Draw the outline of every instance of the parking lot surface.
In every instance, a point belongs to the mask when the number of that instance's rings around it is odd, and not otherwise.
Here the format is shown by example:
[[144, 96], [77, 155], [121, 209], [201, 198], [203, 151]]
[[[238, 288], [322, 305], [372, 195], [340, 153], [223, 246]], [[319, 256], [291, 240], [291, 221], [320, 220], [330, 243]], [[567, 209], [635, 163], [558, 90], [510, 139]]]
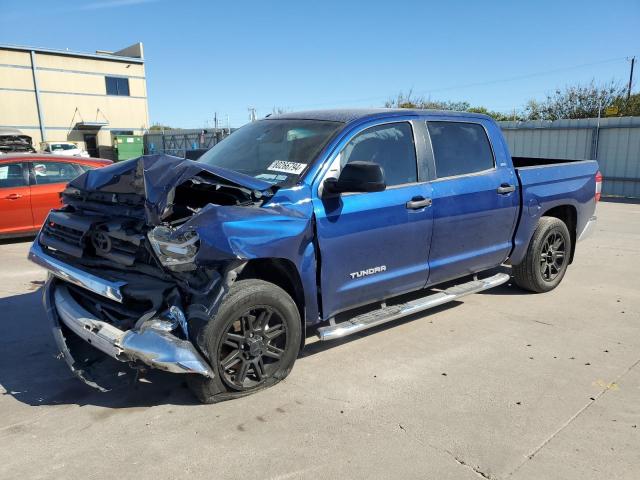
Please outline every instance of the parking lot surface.
[[509, 284], [417, 316], [334, 343], [308, 345], [287, 380], [259, 394], [216, 405], [198, 405], [178, 377], [159, 373], [132, 388], [100, 394], [73, 378], [63, 361], [58, 359], [40, 301], [40, 288], [45, 273], [25, 259], [29, 241], [4, 241], [0, 249], [0, 478], [125, 478], [150, 479], [183, 477], [285, 479], [305, 478], [562, 479], [640, 478], [640, 204], [601, 203], [598, 207], [599, 224], [593, 236], [578, 245], [577, 256], [560, 287], [549, 294], [528, 294]]

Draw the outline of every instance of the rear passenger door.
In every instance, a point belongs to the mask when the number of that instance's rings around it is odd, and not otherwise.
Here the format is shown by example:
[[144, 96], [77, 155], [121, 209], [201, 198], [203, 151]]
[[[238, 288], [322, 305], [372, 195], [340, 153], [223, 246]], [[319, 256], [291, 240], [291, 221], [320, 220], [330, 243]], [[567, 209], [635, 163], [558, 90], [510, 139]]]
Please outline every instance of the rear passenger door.
[[0, 164], [0, 235], [27, 232], [34, 229], [31, 207], [30, 196], [30, 191], [28, 183], [28, 162], [9, 162]]
[[497, 266], [505, 260], [510, 252], [519, 202], [515, 173], [501, 145], [492, 146], [488, 132], [492, 135], [500, 135], [499, 128], [492, 122], [484, 119], [454, 120], [427, 121], [427, 134], [431, 148], [432, 192], [434, 222], [429, 261], [430, 271], [429, 284], [434, 284]]
[[79, 166], [71, 162], [53, 161], [33, 161], [31, 165], [31, 200], [33, 212], [33, 221], [38, 228], [44, 221], [50, 210], [61, 206], [60, 194], [68, 182], [84, 172]]
[[[323, 317], [328, 318], [342, 311], [423, 287], [428, 275], [428, 257], [432, 218], [429, 204], [430, 188], [428, 182], [420, 181], [412, 121], [388, 121], [360, 128], [343, 139], [337, 153], [329, 162], [329, 168], [314, 186], [319, 190], [313, 199], [320, 256]], [[384, 171], [386, 190], [378, 192], [348, 193], [334, 196], [322, 194], [322, 181], [329, 177], [338, 178], [341, 169], [347, 162], [366, 161], [378, 163]]]

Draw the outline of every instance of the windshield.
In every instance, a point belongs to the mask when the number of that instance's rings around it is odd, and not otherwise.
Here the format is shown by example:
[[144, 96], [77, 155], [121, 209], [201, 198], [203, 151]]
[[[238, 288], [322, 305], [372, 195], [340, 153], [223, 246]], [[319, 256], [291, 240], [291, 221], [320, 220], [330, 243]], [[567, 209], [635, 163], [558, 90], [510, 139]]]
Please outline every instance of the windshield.
[[52, 144], [51, 146], [52, 150], [70, 150], [77, 149], [77, 145], [68, 143], [65, 143], [61, 144]]
[[306, 168], [315, 158], [332, 137], [344, 125], [339, 122], [308, 120], [261, 120], [242, 127], [203, 155], [198, 160], [207, 164], [232, 170], [276, 184], [294, 184]]

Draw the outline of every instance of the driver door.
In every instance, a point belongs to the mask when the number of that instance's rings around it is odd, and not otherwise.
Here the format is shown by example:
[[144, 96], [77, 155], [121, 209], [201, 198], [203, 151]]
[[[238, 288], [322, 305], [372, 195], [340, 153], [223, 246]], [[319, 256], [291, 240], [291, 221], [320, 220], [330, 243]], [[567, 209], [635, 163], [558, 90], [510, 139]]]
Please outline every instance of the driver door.
[[[323, 176], [319, 185], [319, 195], [313, 200], [321, 262], [322, 309], [325, 320], [345, 310], [422, 288], [426, 282], [429, 273], [428, 262], [432, 223], [432, 209], [430, 205], [431, 187], [429, 183], [419, 181], [417, 158], [412, 123], [407, 121], [375, 124], [358, 131], [345, 140], [338, 154], [332, 159], [329, 171]], [[322, 181], [329, 177], [338, 178], [341, 167], [351, 161], [366, 161], [378, 163], [384, 172], [386, 189], [380, 192], [328, 194], [322, 192]]]

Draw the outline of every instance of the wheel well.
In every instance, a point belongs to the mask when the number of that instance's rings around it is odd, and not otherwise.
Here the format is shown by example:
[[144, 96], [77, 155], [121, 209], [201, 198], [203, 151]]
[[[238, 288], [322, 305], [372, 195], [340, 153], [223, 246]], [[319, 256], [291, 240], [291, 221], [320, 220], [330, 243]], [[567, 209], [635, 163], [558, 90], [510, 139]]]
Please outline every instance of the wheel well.
[[249, 261], [237, 280], [252, 278], [263, 280], [275, 284], [287, 292], [292, 298], [296, 304], [299, 311], [303, 329], [303, 333], [302, 337], [304, 340], [305, 314], [304, 291], [301, 279], [295, 265], [289, 260], [278, 258], [270, 259], [254, 259]]
[[553, 208], [545, 212], [542, 216], [554, 217], [560, 219], [567, 225], [571, 238], [571, 249], [569, 262], [573, 262], [577, 235], [577, 212], [576, 208], [570, 205], [561, 205]]

